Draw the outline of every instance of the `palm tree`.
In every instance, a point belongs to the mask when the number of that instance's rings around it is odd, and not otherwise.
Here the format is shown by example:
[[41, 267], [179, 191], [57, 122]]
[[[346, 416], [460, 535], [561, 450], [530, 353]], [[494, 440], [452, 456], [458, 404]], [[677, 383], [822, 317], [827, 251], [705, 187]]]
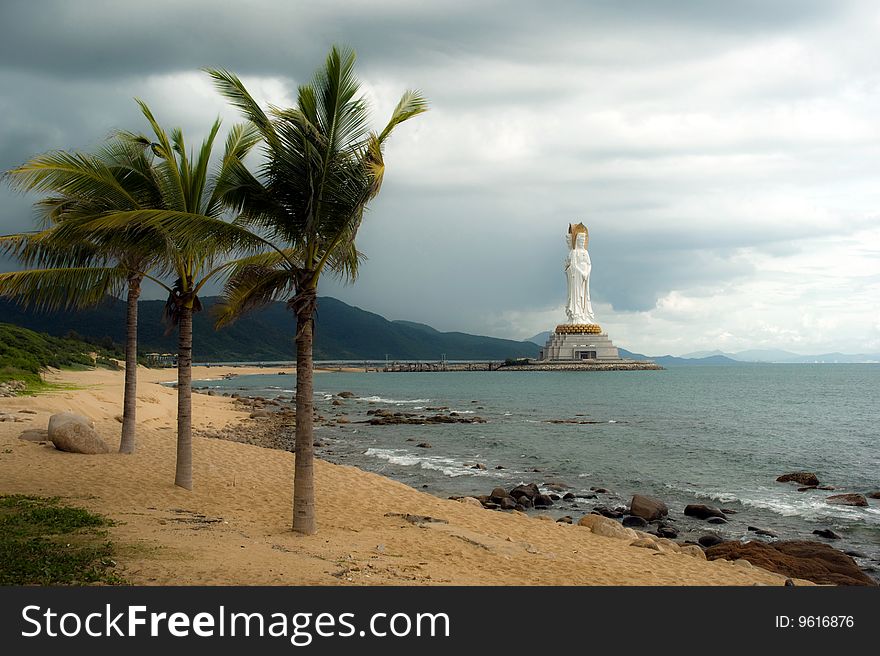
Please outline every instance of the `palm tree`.
[[164, 316], [170, 327], [178, 329], [178, 380], [177, 449], [175, 485], [192, 490], [192, 406], [191, 402], [192, 330], [193, 314], [201, 310], [198, 294], [208, 282], [223, 275], [236, 261], [227, 259], [234, 254], [271, 248], [266, 241], [242, 227], [224, 220], [225, 209], [221, 197], [249, 150], [259, 141], [260, 134], [251, 126], [237, 124], [229, 133], [224, 154], [214, 173], [209, 172], [214, 141], [220, 129], [220, 120], [215, 121], [196, 155], [188, 154], [182, 131], [177, 128], [168, 133], [159, 124], [146, 104], [137, 100], [153, 132], [152, 137], [130, 133], [125, 136], [130, 144], [141, 149], [151, 162], [151, 183], [155, 201], [151, 206], [132, 209], [115, 209], [82, 217], [81, 221], [61, 221], [56, 228], [56, 239], [74, 242], [86, 238], [102, 250], [124, 250], [133, 242], [157, 260], [156, 266], [164, 275], [177, 278], [172, 286], [159, 282], [168, 293]]
[[100, 249], [83, 235], [70, 235], [65, 239], [56, 234], [58, 225], [66, 221], [75, 222], [107, 212], [151, 207], [157, 202], [152, 167], [142, 148], [134, 147], [128, 136], [120, 132], [95, 154], [58, 151], [38, 156], [5, 173], [12, 187], [23, 192], [38, 192], [49, 194], [35, 204], [40, 211], [42, 231], [0, 237], [0, 248], [17, 256], [24, 265], [38, 268], [0, 274], [0, 296], [9, 296], [23, 305], [46, 311], [78, 309], [99, 304], [108, 296], [126, 293], [126, 312], [125, 379], [122, 432], [119, 451], [123, 453], [134, 453], [136, 440], [137, 327], [138, 300], [142, 282], [155, 262], [155, 256], [144, 250], [142, 242], [132, 242], [116, 248]]
[[296, 108], [272, 108], [265, 114], [236, 76], [224, 70], [207, 70], [218, 88], [263, 136], [265, 160], [255, 177], [239, 162], [223, 194], [225, 202], [239, 214], [236, 223], [250, 227], [278, 246], [276, 250], [241, 259], [232, 269], [225, 291], [226, 300], [218, 321], [221, 326], [247, 310], [274, 299], [285, 298], [296, 317], [296, 416], [293, 530], [305, 534], [316, 533], [314, 486], [313, 413], [313, 320], [317, 303], [317, 285], [324, 269], [351, 281], [356, 277], [361, 257], [354, 242], [367, 205], [379, 192], [384, 175], [383, 145], [397, 125], [427, 110], [426, 100], [415, 90], [404, 93], [385, 128], [378, 133], [368, 131], [368, 105], [359, 93], [359, 83], [354, 74], [355, 52], [334, 47], [310, 84], [299, 86]]

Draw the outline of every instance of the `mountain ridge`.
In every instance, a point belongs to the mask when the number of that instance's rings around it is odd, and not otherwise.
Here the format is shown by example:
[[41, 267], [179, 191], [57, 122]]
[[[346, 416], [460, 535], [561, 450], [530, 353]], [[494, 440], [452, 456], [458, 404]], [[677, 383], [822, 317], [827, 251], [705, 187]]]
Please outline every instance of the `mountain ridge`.
[[[380, 315], [349, 305], [331, 297], [320, 297], [316, 314], [314, 356], [318, 360], [338, 359], [403, 360], [475, 359], [496, 360], [521, 357], [536, 357], [539, 350], [533, 343], [455, 332], [441, 332], [423, 324], [404, 321], [390, 321]], [[218, 361], [263, 361], [295, 359], [295, 320], [283, 302], [274, 302], [247, 315], [219, 331], [214, 330], [211, 310], [218, 301], [218, 297], [201, 298], [204, 311], [194, 315], [194, 360], [199, 362]], [[95, 339], [109, 338], [116, 343], [125, 343], [125, 304], [120, 299], [109, 298], [97, 307], [75, 312], [39, 313], [23, 310], [12, 302], [0, 299], [0, 321], [57, 336], [73, 333]], [[160, 318], [165, 301], [148, 300], [139, 302], [139, 350], [143, 352], [176, 352], [176, 333], [167, 334]]]

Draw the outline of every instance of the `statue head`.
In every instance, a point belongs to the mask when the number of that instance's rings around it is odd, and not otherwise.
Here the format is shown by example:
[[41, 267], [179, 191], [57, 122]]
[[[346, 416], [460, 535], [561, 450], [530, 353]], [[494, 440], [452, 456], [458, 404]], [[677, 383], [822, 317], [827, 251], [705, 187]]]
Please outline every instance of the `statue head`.
[[577, 225], [569, 224], [568, 232], [570, 237], [570, 248], [588, 248], [589, 234], [587, 227], [582, 223], [575, 224]]

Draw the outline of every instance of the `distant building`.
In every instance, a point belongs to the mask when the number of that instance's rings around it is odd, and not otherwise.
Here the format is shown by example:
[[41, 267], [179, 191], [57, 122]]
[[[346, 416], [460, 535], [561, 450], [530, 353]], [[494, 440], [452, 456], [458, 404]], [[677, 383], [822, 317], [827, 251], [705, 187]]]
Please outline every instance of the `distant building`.
[[177, 367], [177, 355], [170, 353], [148, 353], [145, 355], [147, 366], [152, 367]]

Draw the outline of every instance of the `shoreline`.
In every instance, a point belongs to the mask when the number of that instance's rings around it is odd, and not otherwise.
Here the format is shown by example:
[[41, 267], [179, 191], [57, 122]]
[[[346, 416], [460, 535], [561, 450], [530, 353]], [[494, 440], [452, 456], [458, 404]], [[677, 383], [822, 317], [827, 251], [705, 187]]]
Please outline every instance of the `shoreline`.
[[[118, 445], [123, 371], [54, 372], [47, 380], [77, 387], [34, 396], [0, 399], [0, 411], [17, 419], [0, 423], [0, 494], [20, 493], [59, 497], [109, 517], [117, 523], [110, 532], [119, 549], [119, 573], [133, 584], [352, 585], [782, 585], [786, 578], [740, 561], [707, 561], [671, 550], [630, 546], [631, 540], [606, 537], [581, 526], [544, 521], [516, 513], [490, 512], [463, 502], [441, 499], [387, 478], [352, 467], [316, 460], [316, 490], [319, 533], [314, 536], [298, 536], [290, 531], [293, 456], [289, 452], [193, 435], [195, 489], [191, 493], [173, 486], [175, 443], [175, 391], [161, 384], [169, 370], [139, 370], [138, 449], [132, 457], [115, 453], [97, 456], [70, 454], [17, 437], [24, 429], [43, 428], [52, 413], [69, 410], [90, 416], [112, 451]], [[254, 422], [227, 397], [193, 394], [194, 429], [212, 431]], [[241, 367], [195, 367], [193, 378], [244, 372]], [[416, 525], [406, 520], [405, 515], [429, 516], [445, 521]], [[273, 373], [272, 368], [254, 368], [253, 373]]]

